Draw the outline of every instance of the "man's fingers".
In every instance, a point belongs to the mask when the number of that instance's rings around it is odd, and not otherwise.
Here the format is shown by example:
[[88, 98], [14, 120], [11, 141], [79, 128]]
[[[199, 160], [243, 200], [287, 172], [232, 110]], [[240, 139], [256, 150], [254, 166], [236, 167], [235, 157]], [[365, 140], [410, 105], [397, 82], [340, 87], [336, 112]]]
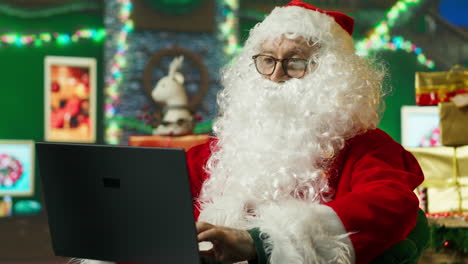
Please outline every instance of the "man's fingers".
[[198, 234], [205, 231], [210, 229], [214, 227], [214, 225], [204, 222], [196, 222], [196, 228], [197, 234]]
[[223, 240], [224, 233], [220, 230], [217, 228], [212, 228], [198, 234], [197, 237], [198, 241], [200, 242], [205, 241], [209, 241], [213, 243], [216, 243], [216, 241]]

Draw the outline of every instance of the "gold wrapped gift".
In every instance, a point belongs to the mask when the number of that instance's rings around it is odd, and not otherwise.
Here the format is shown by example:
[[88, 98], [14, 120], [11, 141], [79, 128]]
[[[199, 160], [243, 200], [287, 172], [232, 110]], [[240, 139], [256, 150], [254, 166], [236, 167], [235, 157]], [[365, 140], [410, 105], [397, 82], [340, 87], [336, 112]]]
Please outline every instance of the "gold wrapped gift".
[[440, 131], [441, 129], [441, 141], [443, 145], [447, 146], [451, 146], [468, 145], [468, 107], [460, 108], [456, 107], [455, 103], [439, 103]]
[[449, 102], [451, 97], [461, 93], [468, 93], [468, 70], [459, 65], [455, 65], [450, 71], [434, 72], [416, 72], [415, 79], [416, 105], [436, 105], [440, 102]]
[[421, 186], [427, 188], [427, 204], [429, 213], [448, 212], [468, 212], [468, 146], [460, 147], [438, 147], [416, 148], [407, 148], [417, 159], [425, 175], [425, 179]]

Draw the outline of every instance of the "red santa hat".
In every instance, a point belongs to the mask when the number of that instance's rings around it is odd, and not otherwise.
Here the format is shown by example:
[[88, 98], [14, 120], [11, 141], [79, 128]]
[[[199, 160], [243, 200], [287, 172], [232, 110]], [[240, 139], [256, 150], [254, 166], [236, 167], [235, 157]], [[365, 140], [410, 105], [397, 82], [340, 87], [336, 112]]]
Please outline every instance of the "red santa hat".
[[339, 12], [322, 10], [310, 4], [302, 2], [303, 1], [298, 0], [294, 0], [287, 4], [286, 7], [291, 6], [296, 6], [315, 11], [325, 14], [334, 18], [335, 22], [341, 26], [345, 31], [349, 33], [349, 35], [352, 35], [354, 28], [354, 19], [351, 17], [345, 14]]
[[293, 38], [301, 36], [308, 40], [320, 42], [322, 47], [326, 47], [333, 51], [350, 55], [355, 53], [354, 42], [352, 37], [354, 22], [353, 18], [339, 12], [325, 11], [299, 0], [294, 0], [285, 6], [277, 7], [260, 23], [255, 26], [251, 31], [244, 48], [252, 47], [253, 50], [249, 53], [256, 54], [263, 41], [276, 38], [283, 35], [289, 38]]

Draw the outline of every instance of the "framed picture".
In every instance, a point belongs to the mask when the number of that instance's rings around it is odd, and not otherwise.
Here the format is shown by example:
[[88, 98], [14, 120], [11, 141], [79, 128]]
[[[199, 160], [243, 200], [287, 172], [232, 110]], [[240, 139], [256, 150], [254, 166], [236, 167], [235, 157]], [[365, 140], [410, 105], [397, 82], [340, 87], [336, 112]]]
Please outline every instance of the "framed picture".
[[402, 106], [401, 111], [402, 145], [406, 147], [428, 147], [439, 146], [441, 145], [440, 138], [439, 113], [437, 106]]
[[34, 142], [29, 140], [25, 141], [19, 140], [0, 140], [0, 196], [32, 196], [34, 193], [34, 167]]
[[92, 58], [60, 57], [46, 56], [45, 62], [45, 141], [75, 142], [82, 142], [93, 143], [96, 139], [96, 77], [96, 60]]

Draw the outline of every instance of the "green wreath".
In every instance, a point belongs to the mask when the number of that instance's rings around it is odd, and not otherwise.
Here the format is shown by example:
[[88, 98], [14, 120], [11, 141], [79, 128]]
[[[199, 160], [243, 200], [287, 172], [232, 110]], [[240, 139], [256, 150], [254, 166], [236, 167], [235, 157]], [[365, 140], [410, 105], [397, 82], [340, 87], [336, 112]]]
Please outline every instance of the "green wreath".
[[185, 14], [191, 11], [195, 8], [199, 6], [204, 0], [144, 0], [145, 2], [154, 8], [168, 14], [177, 15]]

